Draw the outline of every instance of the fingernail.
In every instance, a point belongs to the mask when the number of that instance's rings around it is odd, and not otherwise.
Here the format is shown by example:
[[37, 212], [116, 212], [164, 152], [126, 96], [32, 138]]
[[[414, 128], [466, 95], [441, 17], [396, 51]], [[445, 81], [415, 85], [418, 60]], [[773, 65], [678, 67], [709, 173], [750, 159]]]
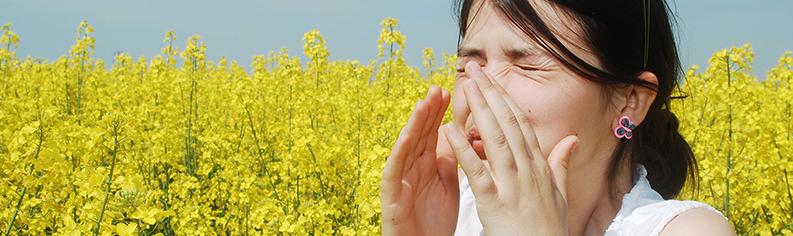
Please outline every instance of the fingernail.
[[426, 96], [427, 97], [429, 97], [433, 88], [434, 87], [436, 86], [432, 85], [431, 85], [428, 90]]
[[466, 72], [467, 72], [472, 76], [480, 76], [481, 74], [481, 68], [477, 63], [473, 61], [469, 61], [466, 65]]
[[446, 129], [444, 130], [448, 132], [446, 133], [450, 132], [454, 132], [452, 130], [452, 126], [451, 124], [447, 124], [442, 128]]
[[572, 153], [577, 147], [579, 142], [580, 142], [580, 140], [576, 135], [576, 139], [575, 140], [571, 146], [570, 152]]
[[447, 133], [457, 135], [459, 132], [453, 124], [446, 124], [448, 125], [444, 125], [444, 127], [447, 132]]

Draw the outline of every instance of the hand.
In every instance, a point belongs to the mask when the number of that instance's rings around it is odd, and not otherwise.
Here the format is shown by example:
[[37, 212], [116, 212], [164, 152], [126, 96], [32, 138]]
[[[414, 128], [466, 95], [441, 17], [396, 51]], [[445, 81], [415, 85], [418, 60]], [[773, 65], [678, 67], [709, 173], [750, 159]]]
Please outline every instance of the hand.
[[394, 146], [383, 171], [381, 191], [382, 215], [382, 235], [452, 235], [455, 230], [459, 205], [459, 194], [457, 162], [452, 155], [443, 155], [436, 153], [436, 149], [443, 146], [438, 142], [439, 134], [439, 127], [450, 101], [450, 96], [449, 92], [433, 86], [429, 90], [426, 100], [418, 102], [411, 117], [403, 128]]
[[577, 136], [568, 136], [561, 140], [551, 152], [547, 162], [539, 148], [539, 143], [528, 119], [499, 85], [482, 72], [478, 64], [471, 62], [466, 65], [466, 71], [472, 81], [465, 85], [465, 96], [472, 112], [474, 122], [484, 142], [486, 157], [492, 171], [488, 170], [468, 142], [460, 128], [452, 125], [445, 126], [446, 135], [468, 179], [476, 200], [477, 210], [486, 235], [515, 235], [529, 233], [539, 235], [567, 235], [566, 172], [568, 160], [578, 140]]

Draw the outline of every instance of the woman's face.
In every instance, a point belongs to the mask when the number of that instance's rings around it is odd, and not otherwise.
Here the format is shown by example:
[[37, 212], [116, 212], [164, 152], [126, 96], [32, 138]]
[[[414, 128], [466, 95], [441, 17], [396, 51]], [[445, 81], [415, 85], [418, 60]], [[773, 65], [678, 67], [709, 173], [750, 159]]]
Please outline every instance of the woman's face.
[[[468, 62], [473, 61], [482, 66], [482, 70], [503, 87], [509, 95], [532, 122], [542, 152], [546, 158], [555, 145], [563, 138], [569, 135], [577, 134], [580, 140], [577, 153], [603, 152], [606, 147], [614, 148], [605, 142], [617, 143], [611, 132], [611, 121], [618, 115], [616, 110], [610, 108], [609, 101], [604, 98], [601, 85], [590, 81], [570, 71], [534, 41], [527, 38], [509, 22], [499, 15], [489, 2], [479, 9], [473, 22], [469, 21], [468, 30], [458, 52], [458, 74], [454, 84], [452, 109], [455, 123], [469, 132], [476, 129], [462, 87], [466, 83], [473, 82], [462, 70]], [[591, 55], [586, 49], [576, 45], [586, 45], [575, 36], [574, 28], [566, 25], [548, 25], [573, 53], [594, 65], [598, 65]], [[532, 3], [540, 15], [548, 22], [560, 22], [564, 17], [544, 1], [537, 1]], [[471, 8], [470, 17], [477, 11], [480, 1]], [[484, 153], [480, 146], [473, 145], [475, 150], [483, 157]], [[570, 164], [573, 168], [577, 164], [573, 156]]]

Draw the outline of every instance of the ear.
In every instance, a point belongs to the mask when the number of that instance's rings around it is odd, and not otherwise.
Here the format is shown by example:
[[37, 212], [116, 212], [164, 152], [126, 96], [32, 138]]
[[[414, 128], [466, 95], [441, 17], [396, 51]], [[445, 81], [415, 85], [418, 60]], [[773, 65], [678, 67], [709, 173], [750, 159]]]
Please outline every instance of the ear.
[[[614, 118], [613, 127], [616, 128], [619, 121], [619, 117], [626, 115], [638, 126], [646, 117], [647, 113], [657, 94], [655, 91], [645, 87], [637, 85], [630, 85], [626, 87], [624, 104], [623, 104], [617, 117]], [[640, 79], [658, 86], [658, 81], [656, 76], [652, 73], [647, 71], [642, 71], [638, 77]]]

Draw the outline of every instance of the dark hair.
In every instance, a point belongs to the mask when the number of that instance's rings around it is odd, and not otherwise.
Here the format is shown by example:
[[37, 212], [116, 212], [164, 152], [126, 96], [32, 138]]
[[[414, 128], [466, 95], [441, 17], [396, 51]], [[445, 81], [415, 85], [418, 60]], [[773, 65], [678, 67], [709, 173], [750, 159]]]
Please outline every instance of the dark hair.
[[[535, 41], [572, 71], [590, 80], [604, 85], [605, 90], [613, 89], [617, 85], [638, 85], [654, 90], [657, 94], [643, 122], [635, 129], [633, 140], [622, 139], [614, 152], [607, 179], [612, 187], [619, 168], [624, 161], [629, 160], [632, 174], [638, 164], [643, 164], [647, 171], [647, 177], [653, 189], [665, 199], [674, 198], [682, 189], [688, 176], [693, 187], [697, 185], [697, 164], [690, 146], [678, 131], [679, 123], [677, 117], [669, 110], [670, 99], [683, 97], [670, 97], [672, 89], [677, 87], [678, 80], [682, 72], [671, 24], [671, 15], [665, 0], [617, 0], [607, 1], [585, 0], [546, 0], [552, 5], [562, 9], [578, 23], [584, 32], [579, 32], [603, 67], [602, 70], [586, 62], [566, 48], [541, 18], [528, 0], [479, 0], [490, 2], [495, 10], [529, 38]], [[458, 13], [460, 38], [464, 38], [474, 0], [456, 0], [455, 9]], [[658, 86], [637, 77], [643, 71], [653, 72], [658, 79]]]

